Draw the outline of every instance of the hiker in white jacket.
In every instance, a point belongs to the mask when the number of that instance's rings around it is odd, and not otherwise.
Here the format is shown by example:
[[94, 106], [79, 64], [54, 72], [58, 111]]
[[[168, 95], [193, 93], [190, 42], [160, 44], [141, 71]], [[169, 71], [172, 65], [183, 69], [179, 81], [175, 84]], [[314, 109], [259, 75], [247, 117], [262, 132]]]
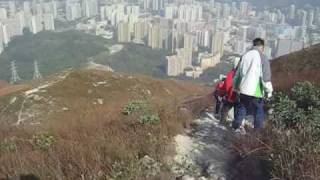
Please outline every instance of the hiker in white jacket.
[[271, 81], [271, 77], [270, 62], [263, 53], [264, 51], [264, 39], [258, 38], [253, 41], [253, 48], [245, 54], [243, 55], [234, 79], [234, 86], [236, 90], [240, 93], [239, 101], [236, 106], [235, 119], [233, 123], [233, 127], [236, 131], [241, 126], [242, 122], [247, 114], [248, 111], [251, 107], [254, 117], [254, 128], [259, 129], [263, 128], [264, 121], [265, 117], [264, 110], [264, 97], [270, 98], [272, 95], [273, 89]]

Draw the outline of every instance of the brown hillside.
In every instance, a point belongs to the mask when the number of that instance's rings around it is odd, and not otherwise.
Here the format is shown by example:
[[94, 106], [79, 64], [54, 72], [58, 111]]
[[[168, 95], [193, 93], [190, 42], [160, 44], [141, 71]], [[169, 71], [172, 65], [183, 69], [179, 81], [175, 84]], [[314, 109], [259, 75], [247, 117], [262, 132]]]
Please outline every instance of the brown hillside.
[[0, 89], [9, 85], [6, 81], [0, 80]]
[[[172, 179], [166, 175], [160, 173], [159, 177], [146, 178], [145, 172], [138, 162], [147, 155], [159, 162], [163, 162], [167, 144], [172, 136], [181, 131], [192, 115], [192, 111], [207, 103], [201, 101], [201, 95], [207, 93], [206, 89], [192, 84], [183, 84], [175, 81], [157, 80], [142, 76], [134, 76], [90, 70], [72, 72], [62, 79], [48, 86], [44, 85], [19, 95], [15, 94], [0, 97], [1, 120], [0, 129], [0, 178], [14, 178], [26, 174], [32, 174], [41, 179], [128, 179], [136, 180], [153, 179]], [[124, 108], [136, 101], [143, 102], [142, 110], [138, 110], [128, 116], [123, 113]], [[140, 118], [146, 114], [155, 115], [160, 118], [160, 122], [153, 124], [141, 123]], [[20, 119], [21, 123], [17, 126], [11, 126]], [[166, 172], [166, 167], [162, 167], [160, 172]], [[8, 126], [3, 122], [9, 122]]]
[[280, 57], [272, 61], [271, 65], [274, 85], [276, 90], [286, 90], [290, 88], [295, 82], [304, 81], [310, 81], [315, 83], [320, 84], [320, 44], [318, 44], [294, 53]]

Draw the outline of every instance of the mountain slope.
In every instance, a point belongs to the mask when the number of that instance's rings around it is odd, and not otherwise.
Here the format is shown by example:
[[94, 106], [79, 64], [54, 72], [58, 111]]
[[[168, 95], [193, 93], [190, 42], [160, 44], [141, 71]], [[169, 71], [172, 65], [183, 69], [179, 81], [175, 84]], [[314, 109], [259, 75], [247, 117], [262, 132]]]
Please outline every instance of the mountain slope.
[[192, 115], [193, 107], [202, 105], [201, 100], [192, 105], [193, 100], [197, 95], [206, 93], [206, 89], [195, 85], [172, 81], [157, 80], [143, 76], [134, 76], [95, 70], [82, 70], [78, 71], [67, 72], [39, 86], [27, 91], [22, 91], [0, 97], [0, 115], [1, 119], [0, 132], [0, 161], [1, 165], [0, 178], [20, 176], [22, 174], [32, 174], [42, 179], [143, 179], [150, 176], [150, 171], [157, 174], [151, 173], [154, 178], [158, 177], [164, 179], [172, 179], [165, 173], [168, 168], [163, 165], [151, 166], [156, 169], [143, 168], [142, 160], [151, 158], [155, 165], [163, 162], [166, 150], [165, 146], [175, 134], [181, 131]]
[[319, 44], [294, 53], [280, 57], [272, 61], [271, 65], [273, 77], [273, 82], [276, 88], [281, 90], [288, 89], [296, 82], [303, 81], [310, 81], [316, 83], [320, 83], [320, 63], [319, 59], [320, 55], [320, 44]]

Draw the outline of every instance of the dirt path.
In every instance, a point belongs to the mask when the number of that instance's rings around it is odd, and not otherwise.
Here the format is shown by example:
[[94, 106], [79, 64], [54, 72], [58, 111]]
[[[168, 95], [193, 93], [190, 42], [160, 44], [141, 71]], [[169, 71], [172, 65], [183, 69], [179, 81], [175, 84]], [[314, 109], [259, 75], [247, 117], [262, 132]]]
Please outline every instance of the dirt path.
[[178, 135], [175, 137], [176, 149], [177, 153], [174, 159], [173, 171], [183, 180], [222, 180], [227, 179], [227, 164], [230, 157], [230, 152], [229, 148], [232, 135], [229, 130], [225, 127], [219, 124], [219, 121], [210, 114], [206, 112], [203, 117], [194, 121], [191, 131], [186, 134], [188, 135]]

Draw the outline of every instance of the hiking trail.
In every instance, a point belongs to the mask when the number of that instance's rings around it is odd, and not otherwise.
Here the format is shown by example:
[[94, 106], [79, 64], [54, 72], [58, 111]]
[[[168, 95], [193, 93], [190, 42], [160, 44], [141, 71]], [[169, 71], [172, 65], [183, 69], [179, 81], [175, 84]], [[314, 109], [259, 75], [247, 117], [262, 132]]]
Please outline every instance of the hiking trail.
[[219, 120], [209, 113], [205, 113], [202, 117], [193, 121], [191, 130], [185, 134], [180, 134], [174, 137], [174, 141], [175, 139], [176, 154], [173, 161], [173, 172], [178, 175], [177, 179], [188, 180], [223, 180], [227, 179], [227, 175], [228, 168], [227, 164], [231, 156], [230, 147], [232, 134], [224, 125], [219, 124]]

